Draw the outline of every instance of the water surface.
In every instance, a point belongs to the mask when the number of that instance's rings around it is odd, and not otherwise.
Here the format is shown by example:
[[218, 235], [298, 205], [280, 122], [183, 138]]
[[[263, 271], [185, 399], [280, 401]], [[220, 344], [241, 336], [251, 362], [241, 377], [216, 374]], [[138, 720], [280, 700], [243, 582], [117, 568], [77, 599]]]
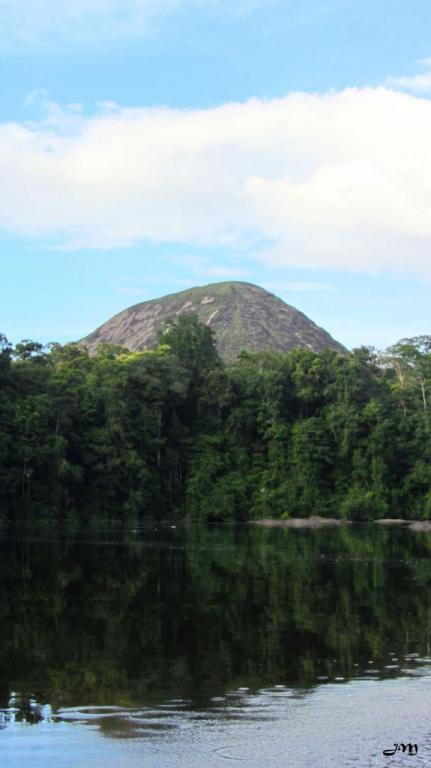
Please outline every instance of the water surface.
[[[327, 530], [292, 530], [223, 526], [209, 528], [153, 525], [134, 532], [118, 529], [65, 531], [50, 525], [30, 530], [4, 531], [0, 543], [0, 612], [2, 631], [0, 654], [0, 752], [4, 768], [42, 768], [53, 765], [59, 768], [166, 767], [247, 765], [253, 767], [431, 765], [430, 534], [367, 525]], [[382, 752], [397, 742], [418, 743], [418, 756], [383, 757]]]

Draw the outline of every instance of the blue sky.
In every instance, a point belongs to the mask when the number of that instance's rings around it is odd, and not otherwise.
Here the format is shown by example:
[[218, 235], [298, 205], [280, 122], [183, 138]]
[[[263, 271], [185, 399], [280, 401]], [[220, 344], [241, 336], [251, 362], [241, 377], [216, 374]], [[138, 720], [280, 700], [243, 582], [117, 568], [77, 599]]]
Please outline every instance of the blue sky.
[[367, 344], [383, 347], [401, 337], [430, 332], [431, 172], [428, 146], [431, 127], [431, 43], [429, 39], [431, 7], [426, 0], [361, 2], [347, 0], [75, 0], [72, 4], [62, 0], [0, 0], [0, 169], [4, 185], [0, 193], [0, 328], [13, 342], [23, 338], [66, 341], [79, 338], [128, 305], [194, 285], [227, 279], [247, 280], [263, 285], [306, 313], [349, 347]]

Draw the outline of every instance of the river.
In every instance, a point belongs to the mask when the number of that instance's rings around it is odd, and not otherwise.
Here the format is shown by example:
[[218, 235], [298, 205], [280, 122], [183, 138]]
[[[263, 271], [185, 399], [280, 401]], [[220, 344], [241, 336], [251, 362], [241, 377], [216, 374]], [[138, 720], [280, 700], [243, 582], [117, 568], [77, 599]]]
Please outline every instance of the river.
[[292, 530], [223, 525], [205, 527], [152, 523], [131, 531], [120, 526], [73, 528], [50, 523], [30, 528], [3, 529], [0, 541], [0, 611], [2, 634], [0, 653], [0, 754], [2, 768], [215, 768], [238, 766], [250, 768], [287, 768], [349, 766], [431, 766], [431, 559], [431, 534], [367, 525], [315, 530]]

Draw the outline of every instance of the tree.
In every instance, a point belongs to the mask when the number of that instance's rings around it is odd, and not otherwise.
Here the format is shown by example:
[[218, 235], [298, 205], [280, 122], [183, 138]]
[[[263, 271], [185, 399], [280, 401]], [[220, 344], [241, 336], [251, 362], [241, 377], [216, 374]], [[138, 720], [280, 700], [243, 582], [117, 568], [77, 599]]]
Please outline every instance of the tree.
[[187, 313], [170, 320], [165, 330], [159, 333], [159, 342], [169, 345], [181, 364], [195, 377], [201, 378], [206, 371], [222, 365], [217, 351], [214, 332], [209, 326], [202, 324], [195, 313]]
[[416, 389], [420, 391], [422, 407], [425, 414], [427, 427], [428, 429], [428, 392], [431, 387], [431, 336], [419, 336], [408, 339], [403, 339], [388, 349], [385, 356], [385, 362], [394, 368], [401, 390]]

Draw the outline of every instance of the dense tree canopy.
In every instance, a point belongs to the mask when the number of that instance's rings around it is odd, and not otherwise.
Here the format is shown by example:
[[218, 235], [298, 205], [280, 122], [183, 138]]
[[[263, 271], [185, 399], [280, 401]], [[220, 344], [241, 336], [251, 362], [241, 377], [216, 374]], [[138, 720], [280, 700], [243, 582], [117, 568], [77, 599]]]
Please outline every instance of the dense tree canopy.
[[248, 519], [254, 517], [306, 516], [315, 513], [361, 519], [384, 517], [428, 518], [431, 513], [431, 456], [429, 418], [431, 379], [431, 337], [407, 338], [380, 356], [365, 348], [343, 355], [327, 349], [318, 354], [302, 348], [289, 352], [242, 353], [234, 365], [225, 367], [218, 357], [212, 332], [192, 315], [177, 317], [162, 336], [158, 349], [134, 353], [114, 346], [102, 345], [92, 357], [83, 346], [51, 344], [48, 348], [27, 340], [13, 347], [0, 335], [0, 508], [2, 516], [58, 514], [83, 517], [119, 515], [130, 519], [166, 513], [197, 519]]

